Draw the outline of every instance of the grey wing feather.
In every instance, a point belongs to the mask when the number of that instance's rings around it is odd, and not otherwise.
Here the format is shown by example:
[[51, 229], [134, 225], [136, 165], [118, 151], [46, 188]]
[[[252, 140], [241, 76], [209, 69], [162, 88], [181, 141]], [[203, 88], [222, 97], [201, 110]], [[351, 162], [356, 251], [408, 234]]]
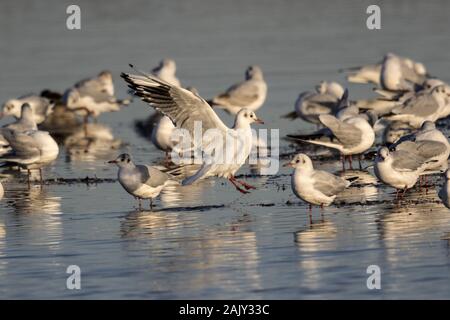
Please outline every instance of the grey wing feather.
[[203, 132], [209, 129], [218, 129], [225, 132], [228, 129], [204, 99], [183, 88], [171, 85], [166, 82], [151, 75], [135, 75], [123, 73], [120, 76], [128, 83], [129, 87], [133, 90], [135, 95], [139, 96], [143, 101], [148, 103], [154, 108], [170, 118], [178, 128], [182, 128], [187, 129], [193, 136], [195, 122], [201, 122]]
[[421, 167], [425, 162], [425, 159], [418, 157], [415, 153], [409, 152], [405, 150], [397, 150], [394, 154], [394, 159], [392, 165], [392, 167], [398, 171], [415, 171]]
[[333, 134], [344, 146], [349, 147], [357, 145], [361, 142], [361, 131], [357, 127], [353, 125], [340, 120], [335, 117], [331, 115], [324, 114], [319, 116], [320, 121], [327, 127], [331, 130]]
[[137, 167], [141, 175], [141, 182], [152, 187], [157, 187], [165, 184], [167, 180], [171, 179], [171, 175], [170, 175], [150, 166], [140, 165], [135, 166]]
[[314, 188], [318, 190], [324, 194], [328, 196], [332, 196], [337, 194], [344, 190], [348, 186], [349, 182], [339, 177], [325, 171], [315, 170], [313, 174], [314, 182]]
[[26, 157], [28, 158], [38, 156], [40, 155], [40, 150], [35, 146], [35, 142], [33, 138], [28, 135], [28, 134], [20, 132], [15, 132], [11, 130], [4, 130], [3, 133], [4, 137], [12, 148], [12, 152], [7, 157], [13, 157], [17, 158]]
[[412, 114], [424, 117], [434, 113], [438, 111], [439, 106], [436, 100], [426, 92], [415, 97], [408, 99], [402, 106], [394, 108], [393, 112], [397, 114]]

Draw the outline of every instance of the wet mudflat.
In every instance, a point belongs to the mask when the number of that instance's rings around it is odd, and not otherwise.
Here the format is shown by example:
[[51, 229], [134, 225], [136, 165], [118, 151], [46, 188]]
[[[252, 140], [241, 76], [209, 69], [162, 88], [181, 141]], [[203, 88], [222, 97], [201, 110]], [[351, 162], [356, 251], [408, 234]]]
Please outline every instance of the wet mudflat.
[[[104, 163], [122, 152], [131, 152], [138, 163], [161, 163], [165, 156], [135, 131], [134, 121], [145, 119], [153, 110], [137, 100], [122, 111], [101, 116], [96, 132], [109, 129], [116, 140], [69, 149], [63, 145], [57, 162], [44, 170], [45, 182], [42, 187], [34, 182], [28, 189], [25, 175], [11, 171], [1, 172], [6, 191], [0, 203], [0, 298], [249, 298], [450, 298], [449, 251], [450, 211], [439, 203], [434, 185], [443, 182], [439, 176], [433, 176], [426, 187], [411, 189], [402, 201], [394, 202], [395, 190], [378, 184], [371, 170], [346, 172], [359, 176], [358, 182], [337, 199], [336, 204], [324, 209], [313, 208], [311, 219], [307, 204], [293, 196], [290, 185], [290, 170], [282, 168], [275, 176], [256, 176], [246, 165], [239, 173], [258, 189], [247, 195], [238, 194], [225, 180], [206, 180], [189, 187], [172, 186], [163, 192], [153, 211], [137, 211], [135, 202], [116, 181], [116, 168]], [[268, 99], [257, 114], [267, 122], [264, 128], [280, 128], [280, 138], [289, 133], [312, 131], [315, 127], [299, 120], [291, 121], [279, 117], [292, 110], [297, 94], [322, 80], [345, 81], [338, 68], [374, 61], [389, 51], [412, 56], [425, 63], [430, 71], [446, 81], [450, 81], [448, 53], [447, 13], [450, 8], [448, 2], [386, 4], [382, 31], [372, 32], [365, 29], [365, 4], [351, 5], [343, 1], [326, 6], [313, 1], [303, 5], [293, 1], [274, 9], [270, 2], [250, 2], [237, 10], [234, 1], [219, 4], [213, 9], [199, 5], [134, 3], [142, 10], [133, 10], [133, 3], [117, 3], [113, 6], [96, 6], [87, 1], [80, 4], [85, 23], [79, 33], [65, 30], [65, 5], [54, 2], [29, 5], [19, 2], [0, 4], [1, 19], [0, 38], [7, 45], [0, 57], [4, 64], [1, 75], [0, 100], [48, 88], [61, 91], [80, 79], [106, 69], [112, 70], [118, 95], [126, 97], [126, 87], [117, 75], [131, 62], [145, 70], [167, 55], [177, 61], [179, 78], [187, 85], [195, 86], [202, 96], [209, 97], [242, 77], [247, 65], [255, 63], [263, 67], [269, 87]], [[82, 290], [66, 290], [66, 267], [77, 264], [82, 270]], [[382, 290], [367, 290], [368, 265], [378, 265], [382, 271]], [[342, 167], [336, 158], [313, 157], [316, 167], [336, 172]], [[369, 86], [350, 85], [350, 93], [356, 98], [373, 96]], [[287, 160], [296, 147], [311, 152], [281, 139], [282, 162]], [[233, 119], [222, 111], [220, 115], [228, 125]], [[370, 158], [362, 162], [364, 168], [372, 164]]]

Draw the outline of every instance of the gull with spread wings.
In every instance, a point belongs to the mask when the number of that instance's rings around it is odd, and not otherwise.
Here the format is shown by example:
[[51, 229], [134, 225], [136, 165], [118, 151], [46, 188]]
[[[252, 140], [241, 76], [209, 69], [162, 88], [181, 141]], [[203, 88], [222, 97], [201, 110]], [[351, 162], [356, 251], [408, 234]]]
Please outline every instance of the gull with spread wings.
[[[142, 73], [139, 75], [122, 73], [121, 77], [126, 81], [136, 96], [140, 97], [145, 102], [171, 119], [177, 128], [184, 129], [193, 137], [196, 123], [200, 121], [203, 135], [210, 130], [220, 133], [222, 137], [222, 144], [216, 145], [215, 154], [226, 154], [225, 162], [223, 157], [204, 157], [200, 169], [193, 175], [183, 180], [182, 185], [189, 185], [200, 179], [212, 176], [227, 178], [241, 193], [248, 193], [248, 189], [254, 189], [254, 187], [242, 181], [237, 180], [234, 175], [245, 162], [250, 153], [252, 145], [252, 133], [250, 125], [254, 123], [263, 123], [251, 110], [243, 109], [237, 113], [233, 128], [228, 128], [221, 120], [206, 101], [197, 94], [183, 88], [172, 85], [152, 75]], [[202, 153], [209, 147], [212, 142], [204, 138], [200, 145]], [[233, 143], [228, 144], [229, 140]]]

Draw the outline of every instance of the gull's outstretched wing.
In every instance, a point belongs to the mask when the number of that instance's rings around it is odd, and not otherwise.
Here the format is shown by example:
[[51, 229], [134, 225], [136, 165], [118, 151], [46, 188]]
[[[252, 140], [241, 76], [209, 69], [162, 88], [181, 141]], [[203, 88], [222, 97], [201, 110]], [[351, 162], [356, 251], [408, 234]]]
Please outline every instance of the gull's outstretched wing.
[[194, 126], [196, 121], [201, 121], [203, 134], [207, 129], [218, 129], [225, 133], [228, 129], [206, 101], [198, 95], [180, 87], [173, 86], [162, 80], [152, 75], [138, 75], [123, 73], [120, 76], [127, 82], [129, 87], [133, 90], [135, 95], [139, 96], [144, 101], [148, 103], [154, 108], [170, 118], [178, 128], [186, 128], [193, 137], [194, 131]]

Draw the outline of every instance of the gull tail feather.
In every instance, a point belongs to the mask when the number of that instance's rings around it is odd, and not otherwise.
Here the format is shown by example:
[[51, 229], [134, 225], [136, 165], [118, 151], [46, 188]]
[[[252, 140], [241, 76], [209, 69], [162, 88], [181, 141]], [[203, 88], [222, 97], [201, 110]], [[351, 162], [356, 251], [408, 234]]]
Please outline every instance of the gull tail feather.
[[290, 112], [282, 116], [282, 118], [289, 119], [293, 120], [297, 118], [298, 116], [296, 111], [291, 111], [293, 112]]
[[182, 181], [182, 185], [190, 185], [197, 181], [198, 180], [206, 176], [206, 175], [212, 166], [211, 164], [204, 164], [196, 174], [187, 178]]

